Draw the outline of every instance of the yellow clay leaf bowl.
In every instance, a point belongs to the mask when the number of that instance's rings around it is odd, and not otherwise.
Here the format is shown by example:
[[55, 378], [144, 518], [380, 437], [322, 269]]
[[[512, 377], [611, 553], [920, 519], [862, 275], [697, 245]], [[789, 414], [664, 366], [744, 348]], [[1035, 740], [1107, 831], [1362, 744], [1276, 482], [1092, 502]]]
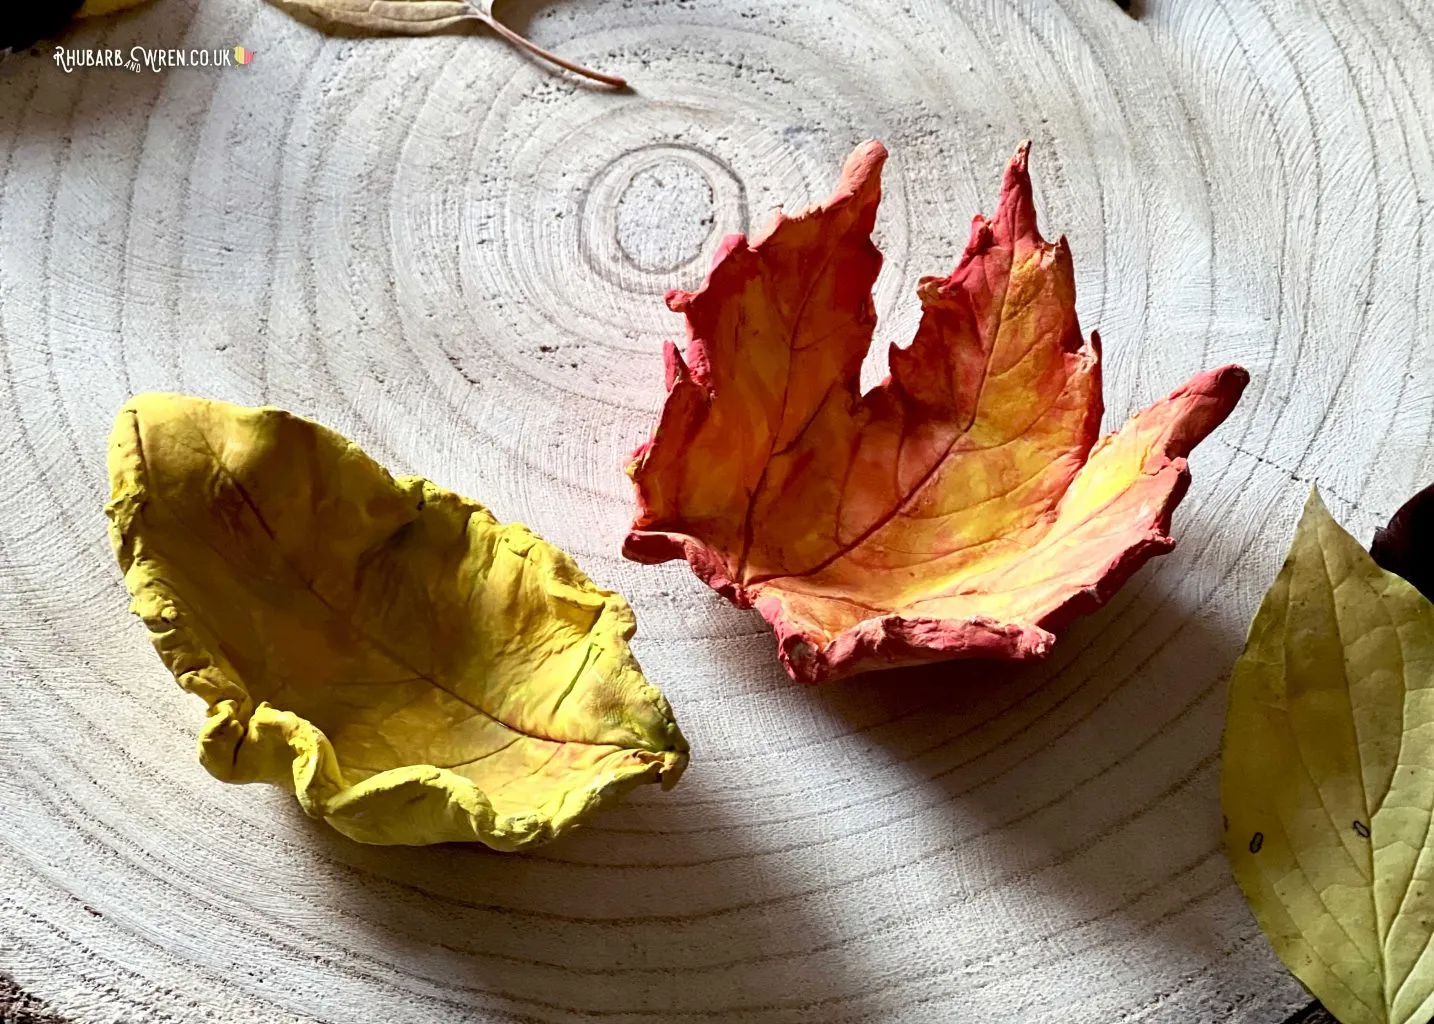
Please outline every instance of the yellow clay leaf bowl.
[[516, 524], [500, 525], [483, 506], [417, 477], [394, 478], [352, 443], [322, 426], [273, 408], [256, 409], [171, 394], [147, 394], [127, 402], [117, 418], [109, 448], [111, 540], [133, 600], [158, 652], [181, 686], [209, 705], [198, 743], [201, 764], [220, 780], [272, 783], [293, 791], [303, 811], [362, 843], [415, 845], [474, 840], [503, 851], [524, 848], [556, 837], [620, 794], [641, 783], [675, 784], [686, 764], [688, 747], [663, 696], [646, 682], [627, 645], [636, 621], [623, 597], [596, 587], [567, 555]]

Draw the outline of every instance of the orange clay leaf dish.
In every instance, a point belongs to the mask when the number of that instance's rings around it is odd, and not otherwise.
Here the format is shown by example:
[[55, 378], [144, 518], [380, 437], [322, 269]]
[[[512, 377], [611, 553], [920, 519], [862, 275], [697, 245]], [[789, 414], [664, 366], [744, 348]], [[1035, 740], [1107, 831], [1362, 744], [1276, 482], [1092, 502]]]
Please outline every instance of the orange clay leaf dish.
[[1169, 520], [1189, 481], [1185, 455], [1231, 412], [1249, 377], [1238, 365], [1206, 371], [1132, 418], [1118, 433], [1101, 438], [1100, 339], [1083, 340], [1077, 320], [1071, 255], [1064, 238], [1050, 245], [1038, 234], [1024, 145], [1006, 172], [995, 218], [975, 217], [967, 249], [949, 278], [924, 277], [917, 287], [924, 311], [912, 345], [890, 350], [891, 377], [863, 396], [858, 377], [877, 322], [871, 290], [882, 260], [871, 240], [886, 150], [868, 141], [849, 157], [835, 192], [826, 202], [791, 219], [780, 214], [760, 238], [728, 237], [698, 292], [670, 292], [667, 305], [688, 318], [686, 355], [666, 346], [668, 396], [654, 435], [629, 465], [640, 509], [623, 551], [642, 563], [685, 558], [702, 580], [740, 607], [755, 607], [776, 629], [780, 658], [794, 680], [814, 682], [870, 669], [957, 657], [1026, 658], [1047, 653], [1056, 627], [1101, 605], [1148, 557], [1170, 551]]
[[303, 811], [361, 842], [396, 846], [475, 840], [501, 850], [523, 849], [558, 836], [628, 789], [642, 783], [674, 784], [687, 762], [687, 747], [664, 697], [646, 682], [627, 645], [636, 623], [623, 597], [595, 587], [568, 556], [516, 524], [500, 525], [484, 507], [419, 477], [393, 477], [344, 437], [275, 408], [255, 409], [177, 395], [148, 394], [132, 399], [120, 412], [110, 442], [110, 536], [136, 611], [180, 687], [205, 699], [209, 712], [198, 741], [199, 761], [215, 776], [228, 782], [266, 782], [293, 791]]

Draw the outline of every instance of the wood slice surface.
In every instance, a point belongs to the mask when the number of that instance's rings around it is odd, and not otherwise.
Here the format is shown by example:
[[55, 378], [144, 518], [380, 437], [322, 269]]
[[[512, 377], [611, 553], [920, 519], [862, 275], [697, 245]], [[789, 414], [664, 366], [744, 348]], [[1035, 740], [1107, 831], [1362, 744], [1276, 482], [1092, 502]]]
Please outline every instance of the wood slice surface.
[[[497, 13], [545, 47], [632, 81], [621, 94], [552, 71], [484, 32], [411, 39], [329, 38], [256, 0], [159, 0], [132, 13], [83, 25], [66, 47], [249, 47], [247, 67], [61, 71], [45, 49], [0, 60], [0, 896], [0, 970], [43, 1012], [69, 1022], [542, 1022], [834, 1024], [845, 1022], [1280, 1022], [1310, 1001], [1276, 960], [1243, 904], [1222, 854], [1217, 774], [1226, 677], [1312, 483], [1359, 538], [1434, 475], [1429, 198], [1434, 192], [1434, 6], [1412, 0], [1150, 0], [1132, 18], [1108, 0], [513, 1]], [[886, 342], [911, 337], [919, 276], [949, 272], [1016, 143], [1028, 137], [1043, 228], [1071, 240], [1082, 324], [1105, 339], [1107, 428], [1203, 368], [1238, 360], [1254, 374], [1243, 404], [1191, 460], [1195, 481], [1175, 520], [1178, 550], [1141, 571], [1105, 609], [1064, 632], [1047, 661], [1020, 670], [955, 664], [803, 689], [783, 676], [768, 627], [701, 586], [684, 563], [639, 567], [618, 555], [633, 506], [622, 463], [649, 432], [664, 396], [660, 345], [684, 329], [661, 295], [699, 283], [719, 239], [824, 196], [850, 146], [872, 136], [891, 147], [879, 231], [878, 340], [866, 379], [880, 379]], [[395, 471], [420, 473], [531, 526], [636, 606], [638, 658], [674, 704], [695, 754], [675, 791], [642, 790], [568, 840], [523, 857], [467, 848], [365, 848], [304, 817], [286, 793], [217, 783], [194, 760], [201, 704], [178, 690], [132, 617], [105, 535], [105, 435], [124, 397], [153, 388], [289, 407], [346, 433]]]

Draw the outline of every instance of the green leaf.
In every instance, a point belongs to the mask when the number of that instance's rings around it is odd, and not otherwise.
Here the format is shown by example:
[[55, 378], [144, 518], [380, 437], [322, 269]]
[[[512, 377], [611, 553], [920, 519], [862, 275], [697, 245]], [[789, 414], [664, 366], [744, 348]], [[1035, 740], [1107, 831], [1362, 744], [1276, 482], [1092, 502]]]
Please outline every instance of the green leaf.
[[210, 712], [199, 738], [199, 760], [214, 776], [230, 782], [269, 782], [293, 791], [304, 811], [360, 842], [410, 845], [471, 839], [507, 851], [552, 839], [622, 792], [642, 782], [674, 783], [687, 762], [687, 746], [662, 695], [646, 683], [627, 645], [636, 621], [622, 597], [594, 586], [569, 557], [517, 524], [500, 525], [484, 507], [417, 477], [393, 478], [346, 438], [285, 412], [173, 395], [144, 395], [130, 401], [118, 415], [109, 450], [111, 539], [136, 611], [181, 687], [205, 699]]
[[1434, 790], [1434, 606], [1405, 580], [1380, 568], [1311, 494], [1284, 566], [1262, 603], [1231, 681], [1224, 749], [1222, 789], [1228, 857], [1252, 910], [1280, 957], [1343, 1024], [1424, 1024], [1434, 1013], [1434, 848], [1430, 843]]

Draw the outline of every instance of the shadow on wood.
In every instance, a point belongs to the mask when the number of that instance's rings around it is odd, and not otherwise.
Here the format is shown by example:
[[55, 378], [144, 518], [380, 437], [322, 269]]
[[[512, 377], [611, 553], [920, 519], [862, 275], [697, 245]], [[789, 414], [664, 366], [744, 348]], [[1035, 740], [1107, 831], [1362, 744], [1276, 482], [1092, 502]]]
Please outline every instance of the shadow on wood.
[[[820, 894], [801, 894], [790, 880], [754, 870], [748, 855], [711, 861], [703, 830], [722, 826], [720, 810], [684, 808], [673, 794], [623, 815], [624, 828], [582, 832], [531, 854], [498, 854], [480, 846], [378, 847], [357, 845], [318, 822], [312, 822], [322, 877], [311, 913], [340, 915], [370, 932], [386, 969], [402, 974], [405, 988], [430, 990], [447, 1012], [501, 1009], [521, 1020], [596, 1015], [660, 1024], [712, 1017], [711, 992], [724, 992], [723, 1014], [754, 1013], [773, 1020], [821, 999], [861, 1007], [869, 981], [863, 963], [824, 929]], [[690, 795], [701, 772], [681, 783]]]
[[945, 840], [940, 860], [955, 877], [955, 904], [944, 911], [971, 919], [971, 928], [1025, 935], [1025, 943], [957, 964], [933, 965], [929, 970], [990, 978], [1005, 962], [1058, 961], [1099, 952], [1112, 964], [1111, 988], [1129, 984], [1133, 995], [1143, 981], [1140, 964], [1153, 944], [1163, 946], [1160, 958], [1199, 965], [1219, 961], [1242, 936], [1229, 934], [1206, 901], [1231, 896], [1234, 888], [1222, 851], [1217, 767], [1228, 672], [1243, 644], [1243, 635], [1220, 628], [1153, 584], [1148, 568], [1111, 605], [1063, 631], [1048, 662], [1022, 665], [958, 661], [864, 676], [811, 690], [812, 699], [884, 750], [932, 792], [931, 827]]

